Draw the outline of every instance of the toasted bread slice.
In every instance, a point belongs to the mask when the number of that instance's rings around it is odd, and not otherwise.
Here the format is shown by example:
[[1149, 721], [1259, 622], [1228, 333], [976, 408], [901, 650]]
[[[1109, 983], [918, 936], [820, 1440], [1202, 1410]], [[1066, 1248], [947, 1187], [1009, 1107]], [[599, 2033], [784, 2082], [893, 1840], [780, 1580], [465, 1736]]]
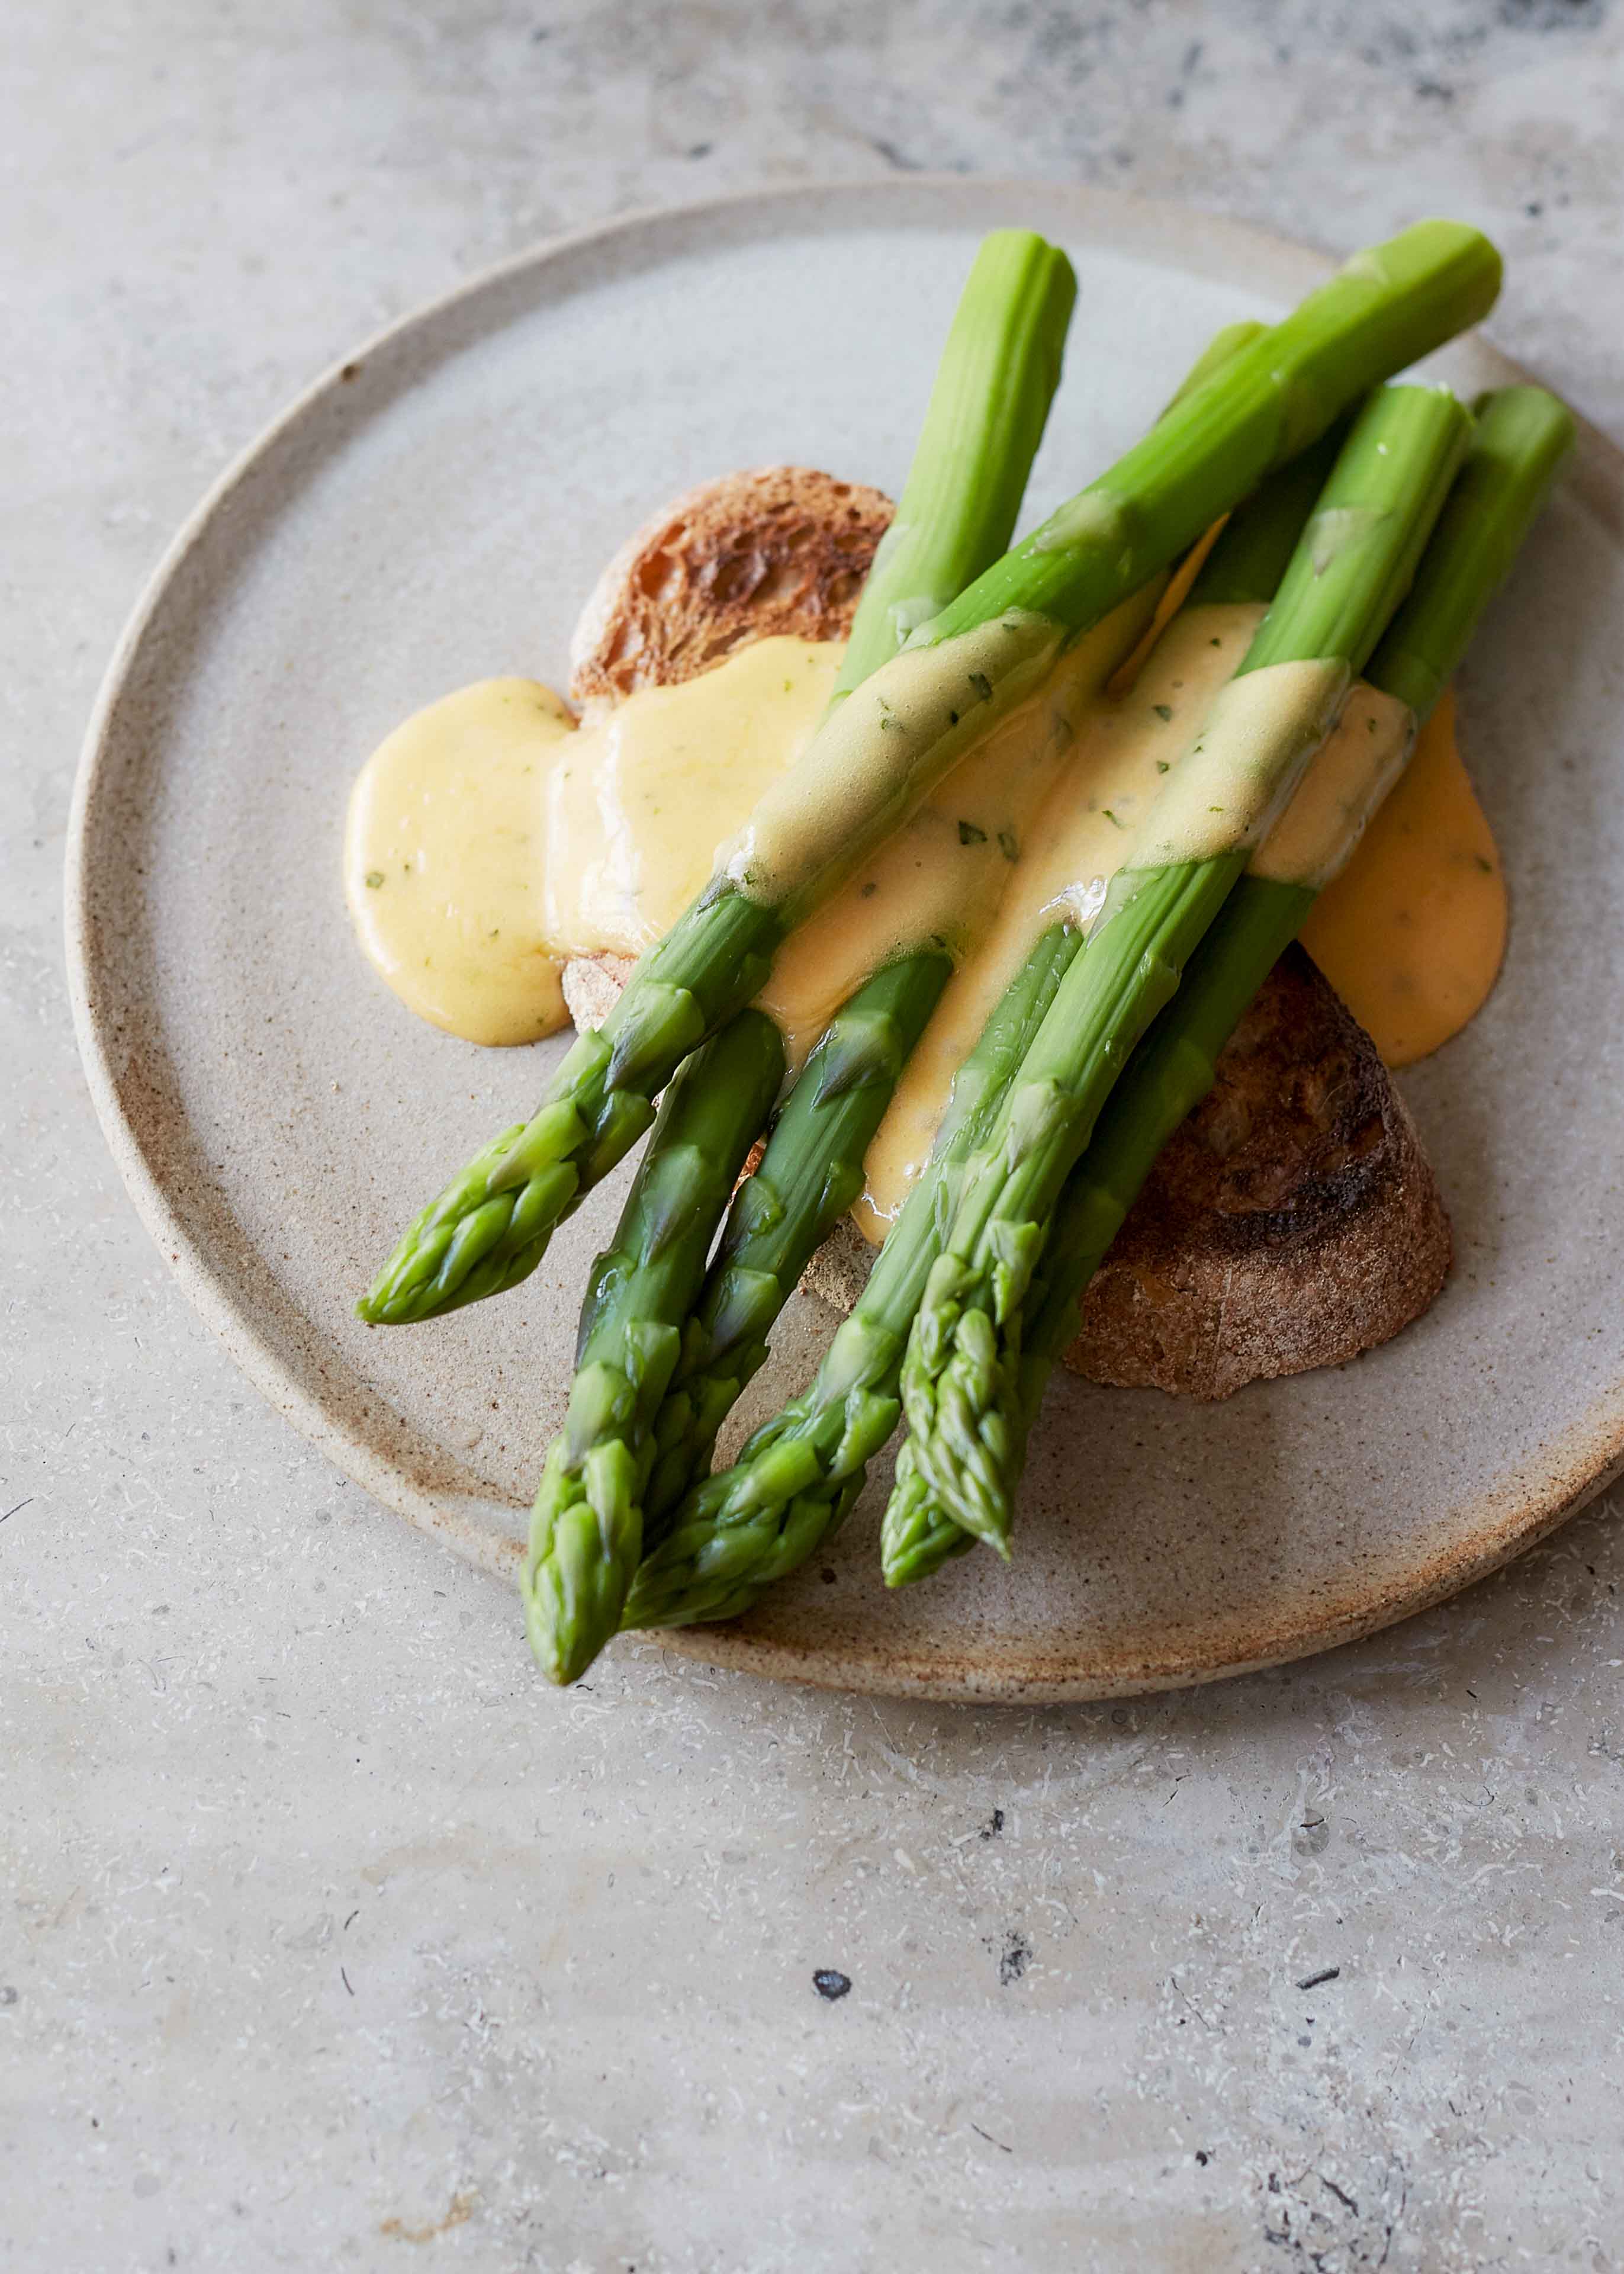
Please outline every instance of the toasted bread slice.
[[[1083, 1302], [1079, 1333], [1064, 1363], [1094, 1382], [1219, 1399], [1254, 1381], [1342, 1362], [1397, 1334], [1437, 1297], [1452, 1260], [1449, 1223], [1414, 1126], [1372, 1043], [1304, 952], [1295, 948], [1281, 961], [1222, 1057], [1214, 1089], [1169, 1144]], [[779, 632], [821, 639], [845, 636], [862, 578], [892, 508], [880, 494], [796, 468], [734, 475], [692, 492], [650, 522], [612, 563], [585, 610], [572, 649], [572, 692], [585, 704], [695, 675], [745, 640]], [[874, 1253], [849, 1221], [840, 1225], [808, 1266], [807, 1287], [848, 1312], [865, 1282]], [[564, 973], [565, 998], [577, 1026], [601, 1024], [632, 969], [628, 957], [574, 959]]]
[[1396, 1333], [1429, 1306], [1442, 1287], [1453, 1258], [1449, 1222], [1412, 1119], [1372, 1043], [1304, 950], [1295, 946], [1282, 957], [1222, 1056], [1217, 1086], [1169, 1143], [1087, 1293], [1071, 1362], [1091, 1380], [1121, 1385], [1156, 1384], [1205, 1399], [1223, 1398], [1252, 1381], [1343, 1362]]
[[[1279, 962], [1221, 1058], [1215, 1088], [1170, 1141], [1083, 1299], [1079, 1336], [1064, 1357], [1070, 1369], [1103, 1385], [1159, 1388], [1207, 1401], [1224, 1398], [1252, 1381], [1342, 1363], [1395, 1335], [1431, 1306], [1450, 1269], [1450, 1224], [1411, 1118], [1370, 1039], [1304, 952], [1294, 946]], [[843, 1311], [849, 1310], [868, 1274], [874, 1253], [849, 1221], [824, 1246], [808, 1271], [808, 1285]]]
[[676, 684], [703, 673], [745, 642], [784, 634], [817, 642], [845, 638], [873, 554], [895, 508], [883, 493], [806, 468], [776, 467], [734, 473], [690, 490], [647, 522], [612, 560], [586, 605], [571, 645], [571, 693], [581, 706], [624, 698], [640, 686]]

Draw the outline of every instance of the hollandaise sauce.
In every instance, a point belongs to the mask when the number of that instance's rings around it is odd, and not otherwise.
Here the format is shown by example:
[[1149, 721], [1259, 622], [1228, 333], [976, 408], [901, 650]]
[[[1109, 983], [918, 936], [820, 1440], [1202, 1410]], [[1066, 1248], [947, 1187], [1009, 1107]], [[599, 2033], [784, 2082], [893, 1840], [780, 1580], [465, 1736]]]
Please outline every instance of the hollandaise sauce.
[[[570, 957], [637, 954], [662, 936], [724, 858], [771, 857], [747, 832], [825, 716], [840, 665], [841, 646], [777, 636], [749, 644], [697, 678], [575, 718], [558, 695], [528, 678], [490, 679], [443, 697], [396, 727], [363, 767], [350, 801], [344, 855], [346, 897], [363, 951], [408, 1008], [451, 1033], [487, 1045], [531, 1043], [566, 1022], [561, 973]], [[786, 943], [761, 1000], [784, 1028], [791, 1066], [798, 1066], [842, 1000], [890, 955], [932, 942], [947, 947], [957, 968], [870, 1149], [858, 1221], [870, 1239], [882, 1239], [929, 1151], [953, 1074], [1030, 944], [1059, 907], [1083, 922], [1098, 907], [1134, 825], [1241, 660], [1263, 610], [1247, 604], [1185, 608], [1166, 626], [1129, 686], [1111, 679], [1143, 639], [1154, 596], [1132, 600], [1047, 667], [1028, 693]], [[1391, 1065], [1433, 1050], [1471, 1018], [1491, 990], [1505, 946], [1506, 897], [1498, 852], [1457, 749], [1454, 706], [1445, 698], [1350, 865], [1312, 910], [1304, 940]]]

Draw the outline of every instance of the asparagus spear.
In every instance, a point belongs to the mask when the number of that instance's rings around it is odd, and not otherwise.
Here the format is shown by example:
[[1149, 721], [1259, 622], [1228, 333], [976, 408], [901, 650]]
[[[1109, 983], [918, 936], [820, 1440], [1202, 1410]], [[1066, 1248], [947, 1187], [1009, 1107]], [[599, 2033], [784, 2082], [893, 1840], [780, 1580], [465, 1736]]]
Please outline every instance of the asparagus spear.
[[[1345, 420], [1273, 478], [1260, 495], [1233, 516], [1198, 575], [1184, 604], [1188, 609], [1273, 599], [1348, 432]], [[974, 1546], [975, 1539], [937, 1502], [919, 1466], [913, 1439], [904, 1436], [881, 1529], [882, 1569], [889, 1587], [912, 1584]]]
[[967, 1170], [951, 1233], [929, 1281], [910, 1340], [902, 1391], [915, 1448], [909, 1465], [963, 1526], [1007, 1555], [1011, 1507], [1007, 1472], [1020, 1434], [1011, 1415], [1024, 1302], [1061, 1190], [1134, 1043], [1177, 990], [1183, 968], [1342, 706], [1349, 689], [1403, 595], [1470, 437], [1470, 418], [1447, 393], [1411, 387], [1379, 389], [1361, 412], [1274, 601], [1234, 681], [1217, 701], [1195, 746], [1163, 786], [1109, 892], [1087, 943], [1028, 1054], [987, 1144]]
[[[1335, 769], [1335, 743], [1320, 753], [1303, 792], [1260, 849], [1195, 955], [1177, 997], [1151, 1028], [1103, 1111], [1085, 1155], [1069, 1178], [1027, 1300], [1028, 1321], [1012, 1404], [1015, 1428], [1009, 1484], [1018, 1482], [1027, 1440], [1054, 1364], [1077, 1329], [1079, 1302], [1168, 1140], [1212, 1087], [1219, 1055], [1280, 954], [1295, 937], [1317, 894], [1345, 865], [1394, 774]], [[1573, 418], [1555, 398], [1535, 388], [1510, 388], [1478, 400], [1474, 441], [1418, 568], [1415, 584], [1365, 669], [1365, 682], [1423, 724], [1466, 651], [1478, 621], [1545, 503], [1575, 436]], [[910, 1585], [973, 1544], [973, 1539], [933, 1497], [905, 1446], [883, 1535], [886, 1584]]]
[[904, 651], [834, 707], [797, 766], [765, 796], [696, 901], [641, 962], [604, 1028], [576, 1041], [535, 1119], [503, 1133], [414, 1222], [357, 1308], [374, 1324], [420, 1319], [514, 1284], [534, 1269], [554, 1224], [648, 1128], [652, 1098], [686, 1055], [759, 990], [782, 939], [1043, 675], [1061, 646], [1147, 582], [1274, 467], [1298, 454], [1373, 382], [1481, 318], [1499, 290], [1499, 255], [1476, 230], [1433, 221], [1365, 252], [1167, 415], [1144, 440], [913, 636]]
[[[811, 1389], [753, 1436], [733, 1468], [698, 1487], [680, 1511], [671, 1538], [652, 1548], [628, 1597], [624, 1624], [683, 1624], [738, 1615], [772, 1580], [793, 1570], [836, 1529], [862, 1487], [867, 1460], [889, 1434], [899, 1410], [896, 1395], [906, 1334], [949, 1226], [963, 1163], [989, 1128], [1009, 1081], [1081, 940], [1069, 921], [1046, 929], [957, 1077], [932, 1156], [883, 1246], [853, 1318], [842, 1326]], [[1336, 450], [1331, 436], [1274, 476], [1230, 519], [1186, 601], [1267, 599], [1283, 575]]]
[[701, 1299], [684, 1331], [682, 1357], [655, 1425], [657, 1455], [645, 1501], [645, 1552], [663, 1535], [665, 1518], [709, 1467], [717, 1433], [742, 1390], [767, 1357], [769, 1332], [812, 1255], [862, 1190], [864, 1157], [905, 1065], [953, 968], [946, 953], [928, 950], [885, 966], [845, 1004], [815, 1049], [776, 1126], [761, 1163], [738, 1190]]
[[[1272, 599], [1320, 488], [1328, 475], [1344, 428], [1341, 421], [1320, 441], [1270, 479], [1265, 510], [1236, 514], [1198, 574], [1184, 603], [1189, 607]], [[976, 1540], [936, 1499], [919, 1467], [911, 1436], [906, 1436], [898, 1450], [882, 1528], [882, 1568], [888, 1587], [913, 1584], [974, 1547]], [[1226, 335], [1219, 334], [1207, 353], [1222, 352]], [[1199, 365], [1183, 391], [1200, 382]]]
[[909, 636], [959, 595], [1008, 546], [1061, 372], [1062, 349], [1076, 297], [1076, 278], [1065, 254], [1030, 231], [1003, 230], [982, 240], [955, 314], [898, 509], [876, 551], [863, 588], [834, 693], [838, 702], [891, 659]]
[[531, 1645], [545, 1671], [556, 1682], [573, 1681], [616, 1628], [628, 1586], [642, 1554], [642, 1490], [652, 1459], [651, 1424], [680, 1352], [680, 1320], [698, 1295], [710, 1239], [748, 1148], [770, 1111], [785, 1070], [782, 1035], [766, 1013], [746, 1010], [690, 1059], [669, 1087], [611, 1247], [596, 1259], [583, 1315], [576, 1369], [563, 1430], [549, 1449], [533, 1512], [530, 1549], [520, 1581]]
[[674, 1525], [637, 1571], [621, 1620], [625, 1628], [687, 1623], [735, 1615], [771, 1580], [793, 1569], [836, 1528], [862, 1486], [866, 1463], [887, 1439], [901, 1411], [895, 1390], [905, 1339], [936, 1247], [939, 1216], [950, 1209], [959, 1167], [983, 1134], [1010, 1074], [1019, 1063], [1079, 942], [1071, 926], [1050, 926], [993, 1014], [955, 1081], [927, 1175], [914, 1187], [852, 1314], [842, 1322], [808, 1390], [750, 1438], [733, 1467], [702, 1482], [678, 1510]]

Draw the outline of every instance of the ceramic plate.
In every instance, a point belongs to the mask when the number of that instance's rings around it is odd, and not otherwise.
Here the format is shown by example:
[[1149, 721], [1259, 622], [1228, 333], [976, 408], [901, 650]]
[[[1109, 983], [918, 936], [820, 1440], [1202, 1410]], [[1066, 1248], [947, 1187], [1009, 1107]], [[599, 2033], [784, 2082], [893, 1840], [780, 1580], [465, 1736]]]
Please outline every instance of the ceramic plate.
[[[369, 748], [407, 712], [469, 679], [515, 671], [564, 684], [568, 634], [600, 566], [653, 507], [723, 470], [789, 459], [897, 489], [943, 336], [978, 237], [992, 225], [1029, 223], [1069, 248], [1081, 282], [1066, 377], [1034, 478], [1028, 521], [1100, 470], [1222, 321], [1277, 313], [1327, 271], [1323, 256], [1213, 217], [1064, 186], [916, 180], [786, 192], [628, 220], [541, 248], [402, 324], [316, 385], [221, 484], [172, 548], [113, 663], [84, 757], [70, 858], [69, 948], [80, 1038], [101, 1118], [139, 1208], [192, 1299], [263, 1393], [374, 1497], [497, 1573], [512, 1574], [541, 1451], [563, 1412], [582, 1273], [617, 1212], [624, 1176], [581, 1210], [520, 1291], [435, 1325], [370, 1332], [350, 1306], [404, 1219], [492, 1131], [530, 1111], [560, 1047], [485, 1052], [419, 1025], [373, 979], [350, 941], [340, 888], [340, 834], [349, 782]], [[1624, 1466], [1624, 1096], [1621, 772], [1616, 628], [1624, 591], [1620, 461], [1593, 434], [1475, 650], [1464, 682], [1470, 757], [1505, 854], [1515, 898], [1511, 957], [1492, 1004], [1464, 1035], [1402, 1080], [1454, 1217], [1458, 1263], [1441, 1300], [1397, 1342], [1343, 1368], [1251, 1389], [1217, 1408], [1060, 1381], [1034, 1451], [1012, 1568], [979, 1554], [897, 1598], [879, 1586], [873, 1540], [885, 1475], [829, 1552], [741, 1623], [673, 1639], [708, 1660], [833, 1685], [941, 1698], [1081, 1698], [1197, 1682], [1312, 1652], [1393, 1621], [1461, 1587], [1548, 1530]], [[831, 1318], [799, 1298], [744, 1419], [760, 1419], [808, 1369]], [[1476, 342], [1436, 360], [1466, 390], [1515, 374]]]

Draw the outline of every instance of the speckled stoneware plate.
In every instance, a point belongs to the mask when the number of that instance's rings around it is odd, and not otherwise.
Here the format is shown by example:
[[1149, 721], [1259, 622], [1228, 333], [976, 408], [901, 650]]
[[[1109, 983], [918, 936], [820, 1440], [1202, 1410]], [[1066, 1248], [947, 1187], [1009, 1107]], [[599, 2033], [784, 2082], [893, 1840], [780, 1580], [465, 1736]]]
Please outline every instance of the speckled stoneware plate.
[[[137, 1203], [190, 1295], [263, 1393], [376, 1498], [497, 1573], [512, 1573], [541, 1450], [562, 1414], [582, 1271], [619, 1208], [620, 1180], [581, 1210], [521, 1291], [430, 1327], [369, 1332], [349, 1306], [407, 1216], [492, 1130], [530, 1110], [559, 1047], [486, 1053], [417, 1024], [374, 980], [350, 942], [340, 888], [340, 825], [355, 767], [400, 716], [463, 681], [514, 670], [564, 683], [568, 633], [600, 566], [652, 507], [696, 480], [737, 466], [793, 459], [897, 489], [958, 288], [982, 230], [1026, 222], [1069, 248], [1081, 280], [1068, 373], [1033, 481], [1032, 516], [1082, 483], [1128, 441], [1221, 321], [1276, 313], [1326, 272], [1323, 256], [1207, 215], [1064, 186], [917, 180], [786, 192], [625, 221], [534, 252], [399, 326], [316, 385], [223, 481], [177, 541], [115, 658], [86, 751], [70, 854], [69, 956], [84, 1057], [104, 1126]], [[831, 1550], [740, 1624], [674, 1638], [673, 1646], [732, 1667], [857, 1689], [950, 1698], [1081, 1698], [1197, 1682], [1325, 1648], [1447, 1596], [1547, 1531], [1624, 1466], [1624, 1072], [1620, 608], [1624, 597], [1624, 485], [1619, 456], [1593, 434], [1475, 650], [1465, 681], [1470, 757], [1505, 853], [1515, 900], [1510, 962], [1490, 1008], [1462, 1037], [1403, 1080], [1453, 1214], [1459, 1261], [1441, 1300], [1396, 1343], [1345, 1368], [1252, 1389], [1216, 1409], [1060, 1381], [1034, 1450], [1013, 1568], [979, 1554], [898, 1598], [879, 1586], [873, 1540], [884, 1477]], [[759, 1419], [808, 1368], [830, 1314], [800, 1299], [745, 1419]], [[1515, 374], [1477, 342], [1437, 359], [1467, 389]]]

